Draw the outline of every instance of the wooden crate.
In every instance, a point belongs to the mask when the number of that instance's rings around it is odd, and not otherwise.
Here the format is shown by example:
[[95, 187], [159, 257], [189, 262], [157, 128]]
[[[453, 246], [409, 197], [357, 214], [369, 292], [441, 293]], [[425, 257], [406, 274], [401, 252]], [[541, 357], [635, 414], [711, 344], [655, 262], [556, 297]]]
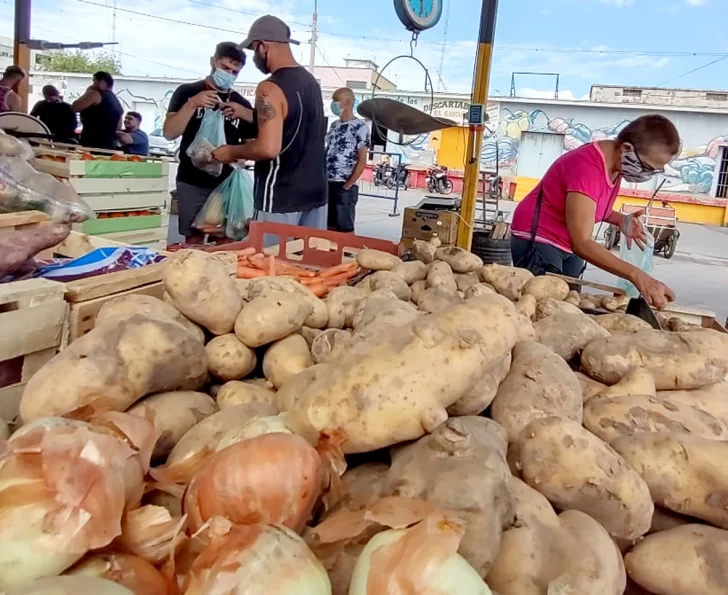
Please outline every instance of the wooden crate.
[[0, 418], [10, 421], [16, 417], [21, 396], [26, 384], [32, 375], [61, 349], [67, 328], [69, 307], [64, 298], [65, 284], [43, 279], [33, 279], [0, 285], [0, 370]]

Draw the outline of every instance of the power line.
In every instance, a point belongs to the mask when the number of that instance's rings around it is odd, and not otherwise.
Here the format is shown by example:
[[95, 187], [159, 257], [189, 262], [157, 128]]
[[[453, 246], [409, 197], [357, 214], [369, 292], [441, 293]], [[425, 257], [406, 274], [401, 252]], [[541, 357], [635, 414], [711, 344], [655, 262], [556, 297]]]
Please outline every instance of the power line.
[[337, 77], [341, 82], [345, 87], [347, 83], [343, 80], [339, 74], [337, 69], [331, 65], [329, 61], [325, 55], [320, 45], [316, 45], [316, 51], [318, 51], [325, 63], [331, 68], [332, 68]]
[[728, 58], [728, 55], [723, 55], [723, 56], [696, 68], [693, 69], [658, 85], [656, 86], [660, 87], [666, 85], [674, 81], [694, 73], [713, 65], [719, 62]]

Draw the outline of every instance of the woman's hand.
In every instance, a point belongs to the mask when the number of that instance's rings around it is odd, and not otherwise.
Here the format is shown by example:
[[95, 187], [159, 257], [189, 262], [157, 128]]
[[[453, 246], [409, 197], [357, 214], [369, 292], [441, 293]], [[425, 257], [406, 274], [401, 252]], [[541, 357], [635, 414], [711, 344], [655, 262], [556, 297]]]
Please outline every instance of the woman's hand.
[[648, 304], [658, 309], [662, 309], [670, 302], [675, 301], [675, 294], [670, 288], [661, 282], [655, 279], [643, 271], [639, 271], [636, 276], [633, 282]]
[[632, 241], [635, 241], [640, 249], [644, 251], [647, 240], [647, 232], [640, 218], [644, 215], [646, 210], [642, 209], [633, 213], [622, 216], [621, 230], [626, 239], [628, 248], [632, 248]]

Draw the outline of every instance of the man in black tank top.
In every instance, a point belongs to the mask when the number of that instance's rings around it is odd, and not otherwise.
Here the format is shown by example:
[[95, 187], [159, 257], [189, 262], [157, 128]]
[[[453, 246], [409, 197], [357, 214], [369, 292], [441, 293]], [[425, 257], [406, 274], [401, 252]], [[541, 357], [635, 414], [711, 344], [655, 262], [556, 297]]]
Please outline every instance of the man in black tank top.
[[123, 107], [113, 91], [114, 81], [112, 76], [107, 72], [99, 71], [93, 75], [93, 83], [82, 96], [72, 104], [73, 111], [79, 113], [82, 125], [80, 144], [86, 147], [112, 150], [118, 148], [117, 132], [120, 128], [123, 111]]
[[325, 229], [327, 224], [327, 178], [325, 164], [325, 143], [326, 123], [320, 86], [312, 75], [295, 61], [289, 44], [299, 44], [291, 39], [289, 27], [278, 18], [268, 15], [253, 22], [247, 39], [239, 47], [254, 51], [254, 61], [259, 70], [271, 76], [257, 86], [255, 104], [259, 136], [255, 140], [240, 146], [224, 146], [217, 149], [212, 155], [223, 163], [245, 160], [255, 161], [255, 219]]

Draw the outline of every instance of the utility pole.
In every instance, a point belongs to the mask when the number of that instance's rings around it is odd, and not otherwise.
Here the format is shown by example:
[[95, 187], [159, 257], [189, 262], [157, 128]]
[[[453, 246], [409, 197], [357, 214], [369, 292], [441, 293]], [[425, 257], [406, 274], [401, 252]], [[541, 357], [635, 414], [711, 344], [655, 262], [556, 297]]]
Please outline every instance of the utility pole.
[[22, 111], [27, 111], [28, 107], [28, 101], [29, 83], [31, 62], [30, 61], [30, 50], [29, 46], [31, 26], [31, 0], [15, 0], [14, 35], [14, 64], [24, 69], [26, 76], [20, 83], [17, 92], [21, 100]]
[[309, 70], [312, 75], [314, 75], [315, 65], [315, 61], [317, 38], [317, 0], [314, 0], [314, 11], [312, 17], [312, 25], [310, 45]]

